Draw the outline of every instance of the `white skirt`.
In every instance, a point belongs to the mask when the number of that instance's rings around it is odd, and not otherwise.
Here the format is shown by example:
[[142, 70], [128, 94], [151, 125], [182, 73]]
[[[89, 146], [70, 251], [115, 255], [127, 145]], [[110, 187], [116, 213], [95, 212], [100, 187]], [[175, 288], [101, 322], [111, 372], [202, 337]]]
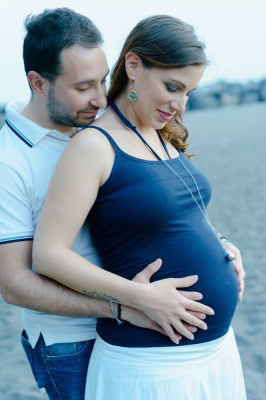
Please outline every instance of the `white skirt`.
[[85, 400], [246, 400], [246, 394], [240, 358], [232, 327], [229, 332], [221, 338], [205, 343], [173, 347], [131, 348], [111, 345], [104, 341], [98, 336], [94, 348], [90, 362], [87, 379]]

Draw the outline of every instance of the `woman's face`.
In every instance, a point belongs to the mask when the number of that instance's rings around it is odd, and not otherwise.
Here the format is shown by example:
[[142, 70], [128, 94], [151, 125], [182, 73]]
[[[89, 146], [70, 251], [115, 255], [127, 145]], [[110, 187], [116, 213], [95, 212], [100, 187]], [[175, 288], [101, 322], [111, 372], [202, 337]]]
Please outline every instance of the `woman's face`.
[[164, 126], [173, 116], [177, 112], [181, 114], [185, 111], [187, 101], [190, 94], [197, 86], [203, 74], [205, 67], [204, 65], [196, 66], [191, 66], [180, 68], [166, 69], [152, 68], [150, 69], [144, 68], [142, 64], [138, 69], [133, 84], [133, 89], [138, 93], [138, 100], [132, 104], [132, 109], [140, 124], [146, 127], [151, 127], [155, 129], [162, 129]]

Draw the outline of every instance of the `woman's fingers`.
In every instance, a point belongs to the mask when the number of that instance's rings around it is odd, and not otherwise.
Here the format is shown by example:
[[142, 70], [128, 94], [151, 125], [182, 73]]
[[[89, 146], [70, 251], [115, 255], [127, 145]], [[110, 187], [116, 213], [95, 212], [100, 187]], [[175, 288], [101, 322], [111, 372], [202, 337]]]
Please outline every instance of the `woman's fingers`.
[[[176, 286], [180, 286], [180, 279], [170, 278], [163, 280], [154, 282], [147, 285], [143, 284], [144, 294], [140, 297], [137, 298], [139, 303], [141, 299], [141, 310], [151, 319], [161, 326], [172, 341], [176, 343], [177, 341], [177, 334], [180, 334], [186, 338], [193, 340], [193, 335], [197, 330], [199, 328], [205, 330], [208, 328], [204, 320], [207, 315], [214, 315], [214, 311], [209, 307], [196, 301], [197, 298], [201, 299], [202, 295], [197, 292], [190, 292], [193, 294], [183, 294], [183, 291], [176, 290]], [[197, 279], [197, 277], [187, 277], [182, 279], [182, 283], [184, 287], [191, 286], [191, 279]]]
[[182, 336], [174, 331], [173, 327], [169, 324], [165, 324], [163, 327], [164, 330], [167, 335], [175, 344], [179, 344], [179, 342], [182, 338]]
[[237, 275], [238, 284], [239, 290], [239, 294], [238, 299], [239, 303], [241, 303], [243, 299], [243, 294], [245, 285], [244, 282], [245, 276], [246, 274], [243, 268], [243, 266], [241, 256], [232, 262], [236, 273]]
[[192, 325], [186, 324], [188, 323], [183, 323], [184, 327], [189, 331], [194, 334], [195, 333], [197, 332], [198, 328]]
[[183, 316], [182, 317], [182, 321], [186, 322], [188, 324], [199, 328], [205, 330], [207, 330], [207, 324], [202, 320], [196, 317], [189, 312], [185, 311]]
[[174, 319], [171, 324], [172, 328], [175, 331], [179, 333], [184, 337], [188, 339], [192, 340], [194, 339], [194, 335], [193, 334], [187, 327], [188, 326], [184, 324], [183, 321]]
[[238, 299], [239, 303], [242, 303], [243, 299], [243, 294], [245, 285], [244, 280], [243, 280], [239, 282], [239, 294]]
[[150, 282], [151, 277], [161, 268], [162, 264], [162, 260], [158, 258], [147, 266], [141, 271], [133, 278], [133, 281], [142, 283], [146, 283]]
[[191, 314], [195, 317], [200, 319], [203, 320], [206, 318], [206, 314], [198, 312], [190, 311], [189, 310], [190, 314]]
[[173, 281], [173, 285], [174, 284], [176, 289], [185, 288], [189, 287], [195, 284], [198, 280], [198, 276], [196, 275], [192, 275], [190, 276], [189, 276], [181, 278], [169, 278], [169, 280]]
[[212, 308], [201, 303], [199, 303], [195, 301], [186, 299], [185, 304], [184, 302], [186, 310], [188, 310], [204, 314], [209, 315], [214, 315], [215, 313], [213, 309]]
[[[211, 308], [197, 301], [191, 300], [191, 297], [200, 297], [199, 301], [203, 298], [202, 294], [197, 292], [187, 292], [178, 290], [179, 294], [180, 294], [186, 299], [187, 303], [185, 304], [186, 308], [192, 311], [195, 311], [209, 315], [214, 315], [214, 310]], [[179, 288], [180, 280], [179, 278], [172, 278], [172, 283], [177, 290]], [[187, 277], [181, 279], [185, 280], [192, 277]], [[192, 295], [190, 294], [188, 293], [192, 293]]]
[[178, 290], [180, 294], [181, 294], [185, 297], [191, 300], [198, 301], [203, 299], [203, 295], [200, 293], [199, 292], [187, 291]]
[[239, 250], [236, 246], [229, 242], [225, 243], [225, 248], [229, 249], [235, 256], [235, 260], [232, 262], [236, 273], [237, 275], [239, 290], [239, 294], [238, 299], [239, 303], [241, 303], [243, 298], [244, 286], [245, 288], [244, 282], [245, 276], [246, 274], [243, 265], [242, 258], [241, 254]]

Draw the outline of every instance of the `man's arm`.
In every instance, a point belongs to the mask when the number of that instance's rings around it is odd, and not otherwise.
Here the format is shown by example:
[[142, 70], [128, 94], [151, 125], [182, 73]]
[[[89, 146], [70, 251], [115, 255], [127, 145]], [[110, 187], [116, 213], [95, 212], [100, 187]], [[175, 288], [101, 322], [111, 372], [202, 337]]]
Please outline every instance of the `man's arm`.
[[[108, 302], [88, 297], [70, 289], [45, 276], [37, 274], [31, 270], [32, 241], [23, 241], [0, 245], [0, 292], [5, 301], [10, 304], [46, 313], [68, 316], [93, 317], [102, 317], [113, 318], [113, 316]], [[137, 326], [156, 330], [164, 334], [163, 329], [155, 322], [150, 319], [143, 313], [130, 307], [123, 306], [122, 311], [122, 318], [127, 321]], [[136, 276], [135, 280], [144, 283], [149, 282], [150, 277], [160, 268], [161, 262], [158, 261], [151, 264]], [[189, 286], [196, 282], [192, 279], [190, 283], [186, 277], [183, 284], [180, 279], [180, 286]], [[183, 324], [189, 333], [196, 331], [196, 327]], [[200, 320], [205, 318], [205, 314], [190, 312]], [[190, 299], [199, 300], [200, 296], [194, 292], [191, 292]], [[181, 335], [177, 334], [177, 338], [181, 340]]]
[[[6, 303], [46, 313], [66, 316], [87, 317], [101, 317], [114, 318], [108, 302], [88, 297], [72, 290], [43, 275], [40, 275], [31, 270], [30, 266], [32, 257], [32, 241], [21, 241], [19, 242], [10, 243], [0, 245], [0, 292]], [[164, 334], [164, 332], [160, 326], [148, 318], [144, 313], [123, 305], [123, 319], [137, 326], [156, 330]]]
[[[62, 315], [88, 317], [100, 316], [105, 317], [111, 317], [108, 303], [95, 299], [91, 299], [64, 286], [44, 276], [37, 274], [31, 270], [32, 256], [32, 240], [20, 241], [15, 241], [16, 237], [22, 236], [29, 237], [33, 237], [34, 229], [32, 218], [33, 213], [23, 177], [19, 172], [11, 166], [5, 163], [0, 161], [0, 212], [1, 218], [0, 243], [0, 292], [7, 303], [47, 313]], [[15, 240], [9, 243], [3, 243], [4, 239]]]
[[66, 287], [44, 276], [33, 272], [30, 267], [32, 254], [32, 241], [22, 241], [18, 242], [10, 243], [0, 245], [0, 291], [4, 299], [7, 303], [34, 310], [58, 315], [88, 317], [111, 317], [111, 311], [108, 303], [95, 299], [89, 298]]

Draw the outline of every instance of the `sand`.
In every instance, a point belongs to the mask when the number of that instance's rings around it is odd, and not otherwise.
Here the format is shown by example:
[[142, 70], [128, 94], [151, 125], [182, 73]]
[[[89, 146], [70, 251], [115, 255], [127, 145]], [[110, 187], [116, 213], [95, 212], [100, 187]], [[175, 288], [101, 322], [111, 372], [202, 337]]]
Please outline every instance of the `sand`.
[[[266, 121], [265, 117], [266, 103], [237, 106], [219, 109], [199, 110], [188, 113], [186, 117], [186, 123], [190, 131], [191, 152], [198, 152], [194, 160], [205, 172], [212, 184], [213, 194], [209, 211], [212, 221], [216, 228], [226, 236], [241, 249], [245, 267], [247, 273], [245, 294], [243, 303], [238, 307], [233, 324], [241, 356], [246, 383], [248, 400], [264, 400], [266, 392], [266, 358], [264, 340], [266, 329], [266, 293], [265, 289], [266, 279], [265, 271], [266, 263], [266, 253], [265, 249], [266, 237], [265, 221], [266, 189], [265, 165], [266, 157]], [[0, 400], [34, 400], [47, 398], [37, 388], [20, 344], [20, 336], [21, 324], [19, 311], [17, 307], [7, 305], [0, 299]]]
[[208, 211], [215, 227], [240, 248], [242, 255], [247, 276], [243, 303], [238, 308], [233, 323], [242, 361], [246, 384], [248, 400], [264, 400], [266, 395], [266, 354], [265, 350], [266, 310], [266, 293], [265, 289], [266, 279], [266, 231], [265, 227], [266, 217], [266, 179], [265, 175], [266, 147], [266, 121], [265, 117], [266, 103], [258, 103], [214, 110], [196, 111], [187, 115], [187, 124], [191, 132], [190, 143], [194, 143], [192, 148], [199, 153], [195, 160], [206, 173], [211, 182], [213, 190], [212, 200]]

